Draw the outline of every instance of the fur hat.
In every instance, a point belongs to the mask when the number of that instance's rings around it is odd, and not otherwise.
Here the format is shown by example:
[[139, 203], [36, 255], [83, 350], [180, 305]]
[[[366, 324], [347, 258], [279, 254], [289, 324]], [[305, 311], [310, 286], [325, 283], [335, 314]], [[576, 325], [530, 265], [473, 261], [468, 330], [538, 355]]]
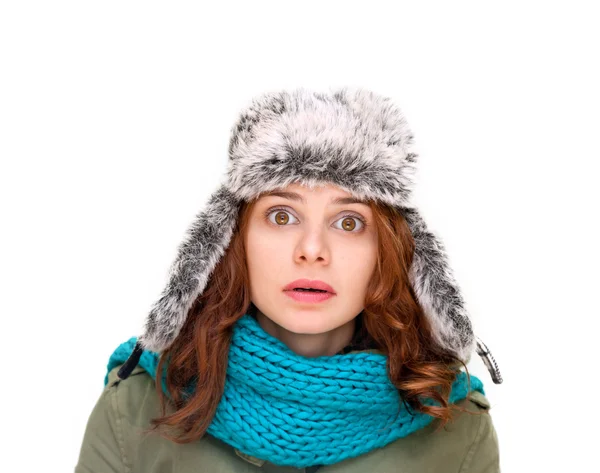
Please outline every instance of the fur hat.
[[427, 226], [411, 199], [418, 154], [414, 150], [412, 133], [402, 112], [391, 99], [361, 88], [344, 87], [325, 93], [300, 88], [290, 91], [268, 92], [254, 98], [240, 114], [231, 130], [227, 174], [190, 226], [169, 271], [168, 282], [147, 316], [144, 331], [138, 338], [135, 349], [118, 374], [121, 379], [126, 378], [137, 364], [143, 349], [160, 352], [169, 347], [180, 332], [192, 304], [203, 292], [215, 267], [227, 249], [236, 225], [239, 205], [261, 194], [296, 182], [310, 187], [316, 184], [332, 183], [361, 199], [371, 199], [396, 207], [406, 219], [415, 242], [415, 251], [409, 274], [415, 294], [431, 324], [436, 342], [467, 364], [474, 349], [481, 356], [495, 383], [501, 383], [502, 379], [495, 361], [484, 343], [475, 335], [458, 286], [448, 265], [446, 251], [442, 242]]

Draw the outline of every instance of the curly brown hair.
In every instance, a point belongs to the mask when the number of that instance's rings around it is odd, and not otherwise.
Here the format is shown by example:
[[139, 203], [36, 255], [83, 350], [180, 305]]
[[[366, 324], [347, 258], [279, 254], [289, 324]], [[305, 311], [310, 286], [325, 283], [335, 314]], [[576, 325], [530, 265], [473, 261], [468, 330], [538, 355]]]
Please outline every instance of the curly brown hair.
[[[405, 406], [439, 419], [438, 430], [454, 417], [450, 408], [477, 414], [449, 403], [451, 387], [462, 365], [466, 370], [470, 392], [470, 377], [466, 365], [454, 355], [443, 350], [434, 341], [430, 324], [417, 300], [409, 279], [409, 272], [415, 245], [408, 224], [398, 209], [381, 203], [369, 201], [378, 235], [379, 249], [376, 269], [369, 285], [363, 311], [359, 314], [353, 339], [362, 348], [376, 348], [388, 357], [387, 369], [389, 378], [396, 387]], [[216, 266], [204, 291], [191, 307], [183, 327], [172, 345], [161, 353], [156, 373], [164, 373], [166, 386], [170, 395], [170, 400], [163, 392], [159, 375], [154, 382], [161, 407], [161, 417], [151, 419], [151, 432], [162, 426], [180, 431], [175, 435], [162, 431], [162, 436], [177, 443], [187, 443], [202, 438], [211, 423], [224, 390], [228, 360], [228, 355], [233, 326], [243, 315], [253, 310], [250, 294], [244, 239], [256, 199], [240, 205], [236, 230], [224, 255]], [[424, 397], [438, 401], [439, 406], [423, 405]], [[186, 393], [185, 389], [192, 380], [196, 385], [193, 393]]]

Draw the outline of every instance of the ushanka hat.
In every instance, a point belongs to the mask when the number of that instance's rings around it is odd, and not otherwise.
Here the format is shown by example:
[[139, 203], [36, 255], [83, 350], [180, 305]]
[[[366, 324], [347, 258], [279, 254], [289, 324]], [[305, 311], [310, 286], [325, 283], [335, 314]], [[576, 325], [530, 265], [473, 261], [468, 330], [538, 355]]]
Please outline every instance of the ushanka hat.
[[170, 268], [166, 286], [148, 314], [143, 332], [138, 338], [132, 353], [118, 372], [120, 379], [126, 379], [137, 364], [144, 349], [160, 353], [171, 345], [179, 333], [193, 303], [203, 292], [215, 267], [227, 249], [236, 226], [239, 206], [263, 193], [297, 183], [309, 186], [331, 183], [361, 199], [371, 199], [395, 207], [406, 219], [415, 242], [414, 256], [409, 270], [410, 280], [419, 303], [432, 326], [435, 341], [467, 364], [474, 349], [481, 356], [494, 382], [498, 385], [502, 380], [497, 364], [484, 343], [475, 334], [460, 291], [449, 266], [446, 251], [442, 242], [427, 226], [411, 199], [418, 154], [413, 147], [413, 135], [401, 110], [391, 99], [361, 88], [345, 87], [327, 92], [319, 92], [302, 88], [264, 93], [254, 98], [241, 113], [231, 129], [228, 166], [225, 179], [218, 186], [190, 226]]

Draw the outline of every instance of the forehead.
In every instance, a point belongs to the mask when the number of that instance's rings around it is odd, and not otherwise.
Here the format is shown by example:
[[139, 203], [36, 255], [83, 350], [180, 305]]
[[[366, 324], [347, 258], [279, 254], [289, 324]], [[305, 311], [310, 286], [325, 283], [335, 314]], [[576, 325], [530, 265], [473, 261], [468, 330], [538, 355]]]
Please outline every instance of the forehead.
[[311, 194], [322, 194], [330, 197], [330, 202], [334, 204], [348, 204], [357, 203], [367, 205], [367, 201], [354, 196], [349, 192], [335, 185], [331, 184], [315, 185], [313, 188], [295, 183], [284, 187], [278, 188], [274, 190], [265, 192], [260, 195], [260, 198], [276, 196], [303, 203], [307, 203], [306, 197]]

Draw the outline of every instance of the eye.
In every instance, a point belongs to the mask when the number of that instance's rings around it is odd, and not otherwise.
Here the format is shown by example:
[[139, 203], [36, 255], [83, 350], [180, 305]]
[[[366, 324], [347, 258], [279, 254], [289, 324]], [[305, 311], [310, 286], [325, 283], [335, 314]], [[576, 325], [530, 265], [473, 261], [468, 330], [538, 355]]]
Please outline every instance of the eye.
[[346, 230], [348, 229], [351, 233], [356, 227], [356, 223], [352, 223], [358, 221], [360, 228], [356, 232], [362, 231], [362, 228], [366, 226], [365, 222], [360, 217], [353, 215], [345, 215], [336, 221], [338, 222], [342, 222], [342, 230]]
[[[350, 233], [358, 233], [363, 230], [367, 225], [366, 221], [358, 215], [352, 214], [346, 214], [339, 218], [336, 222], [343, 222], [341, 227], [335, 227]], [[279, 226], [285, 226], [290, 221], [289, 216], [296, 220], [297, 220], [289, 211], [284, 208], [272, 208], [265, 213], [265, 217], [273, 224]], [[355, 230], [357, 220], [359, 224], [359, 229]], [[275, 222], [271, 217], [271, 215], [275, 215]]]
[[[289, 219], [288, 215], [292, 215], [288, 211], [282, 208], [275, 208], [267, 211], [266, 216], [270, 221], [276, 225], [280, 226], [284, 226], [288, 223]], [[275, 215], [275, 222], [270, 217], [271, 215]], [[292, 218], [296, 218], [293, 215]]]

